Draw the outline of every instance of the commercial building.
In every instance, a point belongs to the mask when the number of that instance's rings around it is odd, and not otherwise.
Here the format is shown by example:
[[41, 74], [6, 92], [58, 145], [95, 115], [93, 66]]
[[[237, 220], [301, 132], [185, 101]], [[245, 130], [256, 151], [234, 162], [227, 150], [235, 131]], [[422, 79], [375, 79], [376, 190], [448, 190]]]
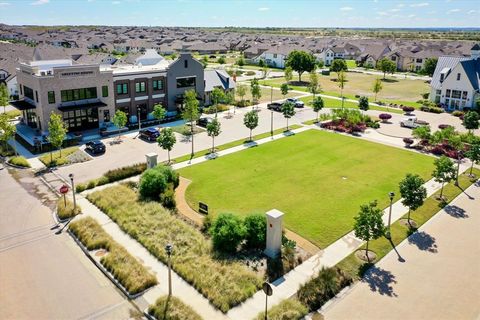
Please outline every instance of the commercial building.
[[[138, 114], [142, 121], [153, 120], [152, 112], [155, 105], [160, 103], [167, 111], [169, 116], [178, 115], [183, 103], [184, 92], [188, 90], [195, 90], [201, 105], [209, 105], [209, 93], [205, 88], [221, 87], [225, 90], [232, 90], [236, 83], [224, 72], [205, 72], [201, 63], [193, 58], [190, 54], [183, 53], [174, 61], [168, 61], [153, 50], [148, 50], [145, 54], [136, 59], [135, 65], [109, 66], [99, 64], [87, 65], [75, 65], [70, 59], [36, 61], [18, 64], [17, 73], [20, 100], [11, 103], [23, 112], [22, 125], [30, 127], [39, 135], [44, 135], [48, 129], [48, 121], [52, 112], [61, 114], [67, 126], [69, 133], [80, 133], [87, 130], [98, 129], [112, 126], [111, 121], [116, 110], [127, 112], [129, 124], [138, 123]], [[205, 73], [210, 74], [206, 80]]]

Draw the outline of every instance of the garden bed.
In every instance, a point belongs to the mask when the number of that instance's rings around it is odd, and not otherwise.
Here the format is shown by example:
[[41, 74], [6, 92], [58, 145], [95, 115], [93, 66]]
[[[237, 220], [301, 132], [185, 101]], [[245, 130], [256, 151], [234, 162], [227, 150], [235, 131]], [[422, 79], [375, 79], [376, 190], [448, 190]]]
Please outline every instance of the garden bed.
[[147, 316], [154, 319], [163, 320], [203, 320], [190, 306], [186, 305], [179, 299], [173, 296], [163, 296], [158, 298], [154, 304], [149, 307], [147, 312]]
[[124, 185], [117, 185], [88, 195], [88, 199], [118, 224], [121, 229], [142, 244], [146, 249], [163, 263], [167, 263], [167, 256], [164, 249], [166, 243], [173, 242], [172, 268], [183, 278], [192, 285], [224, 313], [253, 295], [261, 286], [261, 278], [240, 263], [216, 257], [212, 249], [211, 242], [199, 231], [165, 209], [157, 202], [139, 201], [137, 192]]
[[78, 147], [70, 147], [68, 148], [62, 149], [60, 153], [60, 151], [55, 151], [51, 153], [47, 153], [38, 158], [45, 166], [49, 167], [60, 166], [72, 163], [74, 162], [70, 162], [70, 156], [74, 155], [76, 152], [80, 151]]
[[68, 199], [64, 199], [63, 195], [62, 198], [61, 196], [57, 201], [57, 209], [56, 213], [59, 221], [64, 221], [77, 215], [81, 213], [81, 207], [77, 205], [75, 209], [74, 208], [73, 203]]
[[112, 239], [103, 229], [97, 221], [89, 217], [72, 222], [69, 226], [70, 232], [85, 246], [87, 250], [91, 251], [103, 249], [109, 252], [100, 258], [100, 263], [121, 285], [125, 289], [129, 295], [136, 295], [157, 284], [155, 276], [149, 273], [145, 267], [135, 258], [129, 254], [126, 250]]

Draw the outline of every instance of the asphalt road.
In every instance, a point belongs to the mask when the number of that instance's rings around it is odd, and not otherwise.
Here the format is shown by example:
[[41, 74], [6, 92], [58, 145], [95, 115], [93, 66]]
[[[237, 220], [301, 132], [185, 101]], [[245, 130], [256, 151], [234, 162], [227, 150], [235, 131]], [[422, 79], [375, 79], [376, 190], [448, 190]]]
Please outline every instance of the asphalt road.
[[134, 308], [89, 260], [66, 233], [55, 235], [56, 229], [51, 229], [55, 224], [52, 217], [52, 212], [49, 206], [54, 198], [37, 178], [32, 177], [24, 171], [19, 179], [20, 183], [4, 168], [0, 174], [0, 319], [129, 319]]

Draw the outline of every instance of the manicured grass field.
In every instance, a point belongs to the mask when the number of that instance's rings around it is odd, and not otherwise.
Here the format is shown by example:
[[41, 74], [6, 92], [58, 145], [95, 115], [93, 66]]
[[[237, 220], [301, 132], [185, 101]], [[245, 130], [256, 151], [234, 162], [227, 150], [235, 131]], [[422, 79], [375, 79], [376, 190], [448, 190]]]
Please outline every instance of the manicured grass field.
[[276, 207], [285, 213], [284, 221], [286, 227], [296, 232], [323, 248], [351, 230], [354, 216], [358, 213], [360, 205], [376, 199], [382, 209], [388, 205], [388, 192], [395, 191], [398, 199], [398, 184], [407, 172], [418, 173], [427, 181], [433, 168], [433, 158], [408, 151], [324, 131], [311, 130], [296, 135], [186, 168], [179, 170], [180, 174], [193, 181], [187, 190], [187, 200], [192, 208], [197, 208], [199, 200], [206, 203], [213, 215], [223, 212], [230, 212], [244, 216], [253, 212], [265, 212]]
[[[279, 89], [274, 86], [272, 91], [270, 88], [261, 87], [261, 96], [259, 100], [259, 103], [270, 102], [271, 100], [273, 101], [282, 99], [287, 98], [299, 96], [299, 94], [294, 92], [290, 92], [284, 97]], [[252, 98], [250, 90], [250, 83], [244, 82], [245, 83], [240, 83], [236, 85], [243, 85], [247, 87], [247, 91], [244, 100], [248, 100], [252, 101]], [[237, 101], [241, 100], [239, 96], [238, 95], [235, 97]]]
[[[322, 98], [324, 102], [324, 107], [327, 108], [341, 108], [342, 106], [342, 101], [337, 99], [322, 97]], [[381, 106], [377, 106], [369, 104], [369, 109], [371, 110], [375, 110], [394, 113], [398, 113], [400, 114], [404, 112], [400, 109], [390, 108]], [[298, 100], [302, 100], [306, 105], [311, 106], [313, 100], [313, 96], [308, 96], [306, 97], [302, 97]], [[358, 109], [358, 104], [347, 100], [348, 101], [344, 101], [344, 107], [347, 108], [354, 108]]]

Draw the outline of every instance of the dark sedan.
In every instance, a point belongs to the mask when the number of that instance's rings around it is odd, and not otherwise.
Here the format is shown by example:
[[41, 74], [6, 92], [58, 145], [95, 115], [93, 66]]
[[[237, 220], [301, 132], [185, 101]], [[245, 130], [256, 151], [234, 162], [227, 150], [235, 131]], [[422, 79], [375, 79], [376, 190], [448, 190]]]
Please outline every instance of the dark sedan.
[[140, 138], [144, 139], [148, 141], [156, 141], [159, 136], [159, 131], [154, 128], [146, 128], [148, 129], [141, 130], [140, 133]]
[[104, 143], [99, 140], [94, 140], [96, 141], [91, 141], [86, 143], [86, 148], [85, 150], [92, 154], [101, 154], [105, 153], [106, 149]]

